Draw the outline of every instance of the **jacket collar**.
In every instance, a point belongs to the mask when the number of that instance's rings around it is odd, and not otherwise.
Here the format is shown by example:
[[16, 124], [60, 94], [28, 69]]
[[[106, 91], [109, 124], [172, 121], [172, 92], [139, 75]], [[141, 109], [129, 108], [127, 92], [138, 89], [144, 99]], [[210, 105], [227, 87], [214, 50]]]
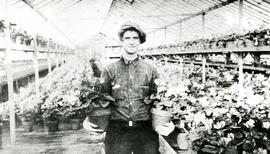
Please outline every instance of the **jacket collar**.
[[120, 59], [124, 64], [129, 65], [135, 65], [136, 66], [140, 60], [139, 54], [134, 60], [129, 60], [125, 58], [122, 56], [121, 55]]

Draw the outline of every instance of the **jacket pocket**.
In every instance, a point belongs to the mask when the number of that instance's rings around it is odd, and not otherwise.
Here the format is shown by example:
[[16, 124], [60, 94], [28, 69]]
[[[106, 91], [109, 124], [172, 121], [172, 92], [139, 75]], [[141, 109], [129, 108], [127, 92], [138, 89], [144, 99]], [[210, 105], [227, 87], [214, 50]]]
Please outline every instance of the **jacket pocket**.
[[123, 88], [119, 85], [114, 85], [116, 86], [112, 87], [112, 97], [116, 99], [123, 99], [124, 98], [123, 93]]
[[144, 98], [149, 96], [150, 94], [150, 87], [148, 86], [140, 86], [140, 95], [143, 100]]

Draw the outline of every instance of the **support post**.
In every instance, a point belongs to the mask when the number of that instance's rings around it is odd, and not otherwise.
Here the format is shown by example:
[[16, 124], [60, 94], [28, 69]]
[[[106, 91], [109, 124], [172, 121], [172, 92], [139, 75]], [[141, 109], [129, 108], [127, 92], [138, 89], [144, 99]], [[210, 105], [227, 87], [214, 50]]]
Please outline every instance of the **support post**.
[[183, 56], [181, 55], [179, 60], [180, 64], [180, 81], [184, 80], [183, 79]]
[[11, 59], [10, 58], [8, 55], [8, 52], [9, 54], [11, 50], [10, 29], [9, 11], [8, 8], [8, 0], [6, 0], [4, 1], [5, 5], [5, 13], [6, 13], [5, 17], [6, 27], [7, 27], [5, 31], [6, 47], [5, 53], [6, 57], [5, 62], [8, 87], [8, 99], [9, 107], [10, 125], [10, 141], [12, 146], [15, 146], [16, 142], [16, 136], [15, 125], [16, 127], [15, 120], [15, 111], [14, 94], [13, 75]]
[[166, 57], [164, 57], [165, 65], [166, 67], [168, 64], [168, 58]]
[[59, 66], [59, 62], [58, 58], [59, 46], [58, 45], [55, 52], [55, 56], [56, 66], [57, 69]]
[[253, 53], [254, 57], [254, 65], [255, 67], [260, 66], [260, 55], [262, 54], [258, 53]]
[[15, 91], [18, 92], [19, 92], [19, 87], [18, 78], [15, 82], [16, 86], [15, 84], [16, 88]]
[[241, 53], [238, 54], [238, 58], [239, 72], [239, 86], [242, 87], [243, 87], [244, 74], [243, 73], [243, 54]]
[[52, 82], [52, 79], [51, 74], [52, 70], [51, 61], [51, 52], [50, 54], [51, 50], [50, 46], [47, 46], [47, 50], [48, 50], [47, 54], [47, 58], [48, 72], [49, 82], [51, 86]]
[[36, 98], [39, 98], [39, 71], [38, 56], [38, 49], [36, 40], [34, 38], [33, 44], [34, 42], [34, 48], [33, 57], [33, 61], [35, 72], [35, 86]]
[[238, 26], [240, 32], [242, 27], [243, 11], [243, 1], [245, 0], [238, 0], [239, 4], [239, 19], [238, 23], [239, 21]]
[[203, 13], [202, 16], [202, 33], [204, 36], [205, 30], [205, 17], [206, 13]]
[[202, 83], [205, 84], [206, 78], [206, 54], [202, 54]]
[[231, 53], [226, 53], [226, 57], [225, 64], [227, 65], [232, 63], [231, 58]]

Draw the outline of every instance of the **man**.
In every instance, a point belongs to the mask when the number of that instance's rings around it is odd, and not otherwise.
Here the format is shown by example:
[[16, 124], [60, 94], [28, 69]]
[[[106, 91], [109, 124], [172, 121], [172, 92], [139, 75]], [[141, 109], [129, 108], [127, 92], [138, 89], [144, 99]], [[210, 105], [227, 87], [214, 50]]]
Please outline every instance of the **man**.
[[[101, 76], [102, 92], [110, 95], [116, 100], [109, 105], [112, 111], [110, 124], [108, 128], [105, 140], [106, 154], [157, 154], [159, 145], [158, 140], [158, 135], [152, 128], [150, 110], [152, 103], [147, 99], [151, 94], [156, 92], [157, 87], [154, 81], [158, 77], [157, 70], [152, 66], [141, 59], [138, 55], [138, 51], [139, 45], [145, 42], [146, 38], [145, 34], [137, 24], [131, 22], [127, 22], [122, 25], [118, 34], [122, 44], [122, 56], [118, 61], [106, 67]], [[99, 132], [100, 130], [94, 128], [95, 124], [91, 124], [92, 127], [91, 131]], [[163, 128], [166, 131], [166, 127]]]

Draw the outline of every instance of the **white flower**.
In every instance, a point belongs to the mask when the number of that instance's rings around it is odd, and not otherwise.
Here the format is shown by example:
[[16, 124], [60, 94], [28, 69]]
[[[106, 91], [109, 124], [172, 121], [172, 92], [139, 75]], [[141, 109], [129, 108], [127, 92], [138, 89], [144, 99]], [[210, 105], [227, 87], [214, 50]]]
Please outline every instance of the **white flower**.
[[257, 94], [255, 95], [249, 95], [246, 101], [246, 103], [252, 106], [256, 106], [262, 102], [263, 102], [264, 98], [263, 96]]
[[268, 120], [267, 122], [263, 122], [263, 128], [269, 129], [270, 127], [270, 122]]
[[206, 129], [208, 130], [212, 129], [213, 120], [211, 119], [205, 119], [202, 123], [204, 124]]
[[213, 127], [216, 129], [223, 129], [221, 128], [225, 127], [226, 124], [225, 121], [219, 121], [221, 122], [217, 122], [216, 125], [215, 123]]
[[117, 85], [113, 86], [112, 89], [117, 89], [121, 87], [118, 83]]
[[203, 97], [199, 99], [200, 104], [204, 107], [206, 107], [210, 105], [210, 102], [207, 97]]
[[255, 121], [253, 119], [249, 119], [249, 121], [247, 121], [244, 125], [248, 128], [253, 128], [254, 126]]

